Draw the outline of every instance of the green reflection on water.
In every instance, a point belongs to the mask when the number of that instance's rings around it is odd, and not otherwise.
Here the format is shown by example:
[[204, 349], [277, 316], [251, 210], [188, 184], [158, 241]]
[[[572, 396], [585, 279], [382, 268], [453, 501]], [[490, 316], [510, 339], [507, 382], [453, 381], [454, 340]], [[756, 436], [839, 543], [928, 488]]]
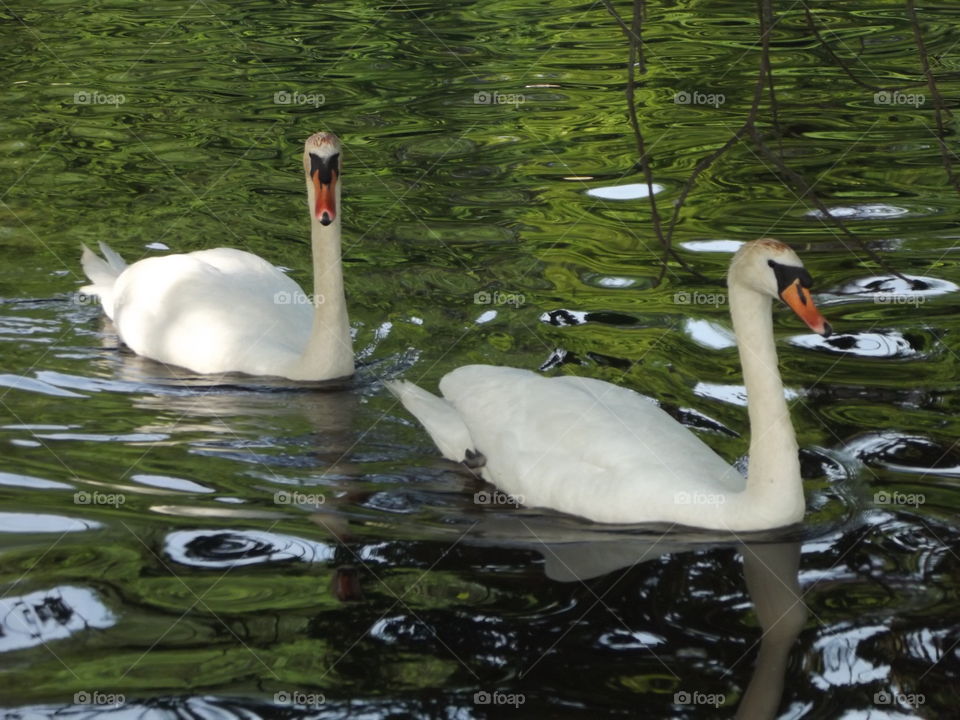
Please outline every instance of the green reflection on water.
[[[729, 253], [685, 250], [686, 244], [780, 236], [800, 250], [822, 292], [877, 274], [742, 142], [701, 177], [681, 217], [674, 241], [707, 282], [672, 267], [656, 289], [659, 252], [646, 201], [593, 198], [586, 191], [641, 182], [624, 107], [626, 46], [603, 7], [580, 2], [272, 3], [105, 3], [79, 8], [48, 1], [2, 10], [7, 84], [0, 91], [0, 239], [7, 261], [0, 269], [0, 355], [5, 373], [37, 378], [83, 397], [3, 388], [3, 471], [70, 483], [76, 490], [0, 486], [4, 509], [88, 518], [104, 527], [59, 539], [43, 534], [1, 534], [0, 570], [8, 597], [69, 585], [88, 585], [119, 620], [112, 628], [77, 633], [13, 653], [2, 671], [5, 704], [67, 701], [78, 689], [111, 688], [136, 696], [197, 690], [254, 694], [292, 686], [356, 696], [436, 687], [452, 694], [483, 679], [491, 688], [553, 646], [555, 627], [576, 623], [584, 596], [546, 583], [531, 554], [465, 553], [438, 567], [449, 544], [430, 541], [453, 517], [473, 519], [472, 489], [438, 470], [428, 441], [374, 385], [338, 394], [212, 388], [183, 382], [117, 351], [95, 308], [78, 302], [80, 242], [108, 241], [131, 261], [155, 253], [230, 245], [260, 253], [308, 285], [310, 268], [299, 156], [302, 139], [321, 128], [336, 131], [345, 143], [344, 209], [346, 280], [358, 348], [379, 372], [401, 369], [430, 388], [450, 368], [473, 361], [537, 367], [558, 347], [580, 360], [561, 369], [636, 387], [672, 406], [695, 408], [734, 432], [703, 437], [731, 461], [745, 451], [746, 413], [699, 384], [740, 385], [735, 349], [709, 347], [683, 324], [690, 318], [729, 328], [725, 304], [678, 305], [676, 292], [719, 293]], [[838, 450], [867, 433], [919, 434], [930, 446], [885, 446], [857, 470], [862, 485], [926, 494], [926, 505], [896, 511], [889, 532], [955, 517], [958, 501], [951, 447], [957, 436], [957, 295], [951, 291], [912, 305], [836, 296], [823, 310], [840, 333], [880, 335], [875, 354], [789, 344], [804, 329], [781, 309], [776, 316], [785, 384], [803, 393], [793, 412], [800, 445]], [[960, 283], [955, 259], [957, 194], [946, 184], [928, 105], [886, 107], [828, 63], [809, 36], [802, 13], [786, 10], [773, 38], [782, 154], [832, 207], [852, 208], [849, 225], [906, 273]], [[750, 105], [757, 60], [755, 20], [738, 3], [651, 5], [646, 29], [649, 71], [637, 93], [663, 209], [670, 209], [696, 162], [728, 139]], [[836, 51], [874, 85], [916, 81], [916, 52], [899, 3], [836, 3], [816, 12]], [[176, 530], [233, 528], [284, 533], [336, 547], [331, 562], [210, 570], [173, 563], [163, 552], [163, 537]], [[646, 655], [613, 660], [595, 649], [605, 621], [590, 617], [570, 654], [623, 680], [603, 701], [631, 708], [664, 668]], [[843, 602], [827, 599], [826, 634], [889, 603], [882, 585], [841, 580]], [[334, 570], [382, 543], [391, 547], [368, 574], [359, 604], [333, 598]], [[847, 511], [831, 478], [810, 476], [811, 526], [837, 524]], [[901, 573], [955, 595], [955, 572], [922, 573], [943, 553], [907, 544]], [[923, 19], [929, 50], [951, 68], [956, 10], [945, 6]], [[543, 672], [580, 698], [596, 694], [596, 675], [546, 661]], [[630, 322], [550, 325], [540, 315], [558, 309], [625, 315]], [[274, 503], [274, 493], [292, 488], [326, 495], [325, 513]], [[188, 480], [214, 492], [190, 493], [138, 484], [137, 472]], [[893, 608], [914, 607], [937, 630], [926, 590], [904, 588]], [[123, 505], [77, 506], [74, 491], [123, 492]], [[722, 105], [678, 105], [677, 92], [723, 94]], [[367, 634], [391, 610], [408, 633]], [[476, 103], [481, 92], [524, 96], [523, 103]], [[698, 662], [678, 652], [670, 666], [693, 674]], [[740, 609], [713, 598], [734, 628]], [[865, 543], [861, 571], [886, 540]], [[808, 561], [828, 572], [840, 551]], [[693, 623], [703, 608], [690, 603], [677, 612]], [[630, 621], [659, 630], [657, 613]], [[481, 613], [513, 619], [502, 628]], [[477, 293], [514, 300], [482, 303]]]

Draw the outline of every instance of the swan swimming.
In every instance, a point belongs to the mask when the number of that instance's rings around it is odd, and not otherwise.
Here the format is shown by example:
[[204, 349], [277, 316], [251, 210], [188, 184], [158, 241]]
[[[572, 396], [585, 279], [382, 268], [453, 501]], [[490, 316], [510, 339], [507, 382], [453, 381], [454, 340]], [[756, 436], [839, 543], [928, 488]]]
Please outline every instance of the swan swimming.
[[732, 258], [728, 275], [729, 304], [747, 393], [751, 436], [747, 479], [714, 452], [702, 440], [643, 395], [605, 381], [569, 376], [548, 378], [528, 370], [473, 364], [448, 372], [440, 381], [442, 399], [407, 381], [391, 381], [386, 385], [421, 423], [446, 459], [479, 466], [479, 475], [528, 506], [549, 508], [606, 523], [666, 522], [693, 527], [739, 531], [763, 530], [801, 522], [805, 508], [797, 444], [780, 376], [773, 332], [772, 299], [779, 296], [814, 331], [827, 337], [832, 329], [814, 305], [809, 289], [813, 281], [792, 249], [777, 240], [761, 239], [744, 244]]
[[99, 298], [106, 315], [114, 322], [120, 339], [139, 355], [204, 374], [233, 372], [314, 381], [347, 377], [354, 373], [352, 341], [344, 294], [341, 260], [341, 143], [333, 133], [320, 132], [306, 140], [303, 160], [311, 222], [314, 294], [310, 299], [299, 285], [272, 264], [252, 253], [230, 248], [219, 248], [143, 259], [128, 266], [118, 254], [101, 242], [102, 259], [83, 245], [82, 266], [91, 283], [80, 291]]

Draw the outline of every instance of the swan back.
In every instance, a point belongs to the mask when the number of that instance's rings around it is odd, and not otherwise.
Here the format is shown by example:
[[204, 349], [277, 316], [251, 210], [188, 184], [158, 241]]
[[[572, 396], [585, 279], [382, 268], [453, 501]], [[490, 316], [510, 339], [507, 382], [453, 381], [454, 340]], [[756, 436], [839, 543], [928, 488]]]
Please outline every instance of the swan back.
[[456, 369], [441, 379], [440, 387], [445, 399], [456, 409], [477, 448], [486, 458], [483, 476], [527, 505], [558, 508], [604, 522], [690, 521], [698, 511], [692, 495], [743, 490], [745, 479], [688, 429], [678, 423], [652, 401], [632, 391], [605, 382], [575, 377], [545, 378], [531, 371], [474, 364]]

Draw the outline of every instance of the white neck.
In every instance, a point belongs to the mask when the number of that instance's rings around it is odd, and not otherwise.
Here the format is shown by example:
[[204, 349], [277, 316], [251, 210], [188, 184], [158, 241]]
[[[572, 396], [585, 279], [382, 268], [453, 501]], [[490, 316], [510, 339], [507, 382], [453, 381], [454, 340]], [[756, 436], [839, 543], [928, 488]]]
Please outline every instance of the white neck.
[[730, 310], [737, 341], [747, 395], [750, 430], [749, 468], [745, 492], [731, 503], [733, 514], [747, 514], [755, 519], [761, 516], [770, 521], [770, 527], [801, 521], [805, 507], [797, 444], [779, 371], [773, 331], [771, 298], [732, 281], [729, 288]]
[[341, 255], [340, 193], [338, 184], [336, 191], [336, 219], [325, 228], [311, 213], [311, 229], [315, 308], [312, 328], [308, 344], [294, 371], [293, 379], [320, 380], [346, 377], [353, 374], [354, 368], [352, 341], [344, 291]]

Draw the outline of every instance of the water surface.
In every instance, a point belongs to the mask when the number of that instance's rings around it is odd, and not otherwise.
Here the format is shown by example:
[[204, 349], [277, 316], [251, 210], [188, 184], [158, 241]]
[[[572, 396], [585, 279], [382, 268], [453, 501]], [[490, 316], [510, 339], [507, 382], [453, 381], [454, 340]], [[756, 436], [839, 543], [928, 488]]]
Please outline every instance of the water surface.
[[[0, 705], [16, 717], [121, 715], [382, 717], [730, 717], [751, 697], [757, 718], [948, 717], [958, 703], [958, 338], [957, 193], [945, 181], [929, 104], [880, 106], [815, 47], [799, 10], [786, 8], [772, 40], [783, 156], [815, 186], [829, 209], [924, 289], [890, 278], [742, 142], [705, 174], [690, 196], [675, 235], [676, 247], [705, 280], [672, 266], [657, 287], [659, 252], [624, 104], [626, 50], [621, 34], [600, 3], [560, 2], [133, 3], [120, 0], [73, 7], [47, 0], [0, 9], [7, 81], [0, 92], [0, 448]], [[802, 254], [836, 336], [818, 339], [782, 308], [775, 315], [778, 346], [802, 454], [809, 509], [804, 526], [749, 539], [655, 528], [605, 528], [538, 510], [476, 501], [483, 488], [441, 460], [422, 431], [382, 388], [381, 378], [401, 375], [433, 389], [444, 372], [467, 362], [492, 362], [600, 378], [635, 388], [659, 400], [730, 461], [742, 462], [749, 427], [721, 279], [731, 253], [743, 242], [766, 234], [788, 241]], [[80, 297], [79, 244], [106, 240], [128, 259], [226, 245], [257, 252], [309, 285], [310, 259], [300, 160], [303, 139], [322, 128], [343, 138], [346, 283], [361, 369], [352, 383], [328, 389], [243, 377], [212, 379], [164, 368], [125, 352], [97, 306]], [[649, 4], [647, 74], [638, 96], [662, 211], [669, 211], [696, 161], [727, 140], [748, 111], [758, 61], [755, 18], [739, 3], [683, 3]], [[837, 2], [816, 14], [837, 52], [870, 84], [899, 86], [919, 78], [911, 31], [899, 4]], [[957, 8], [926, 7], [920, 16], [948, 105], [956, 99]], [[677, 104], [676, 93], [724, 96], [723, 104]]]

